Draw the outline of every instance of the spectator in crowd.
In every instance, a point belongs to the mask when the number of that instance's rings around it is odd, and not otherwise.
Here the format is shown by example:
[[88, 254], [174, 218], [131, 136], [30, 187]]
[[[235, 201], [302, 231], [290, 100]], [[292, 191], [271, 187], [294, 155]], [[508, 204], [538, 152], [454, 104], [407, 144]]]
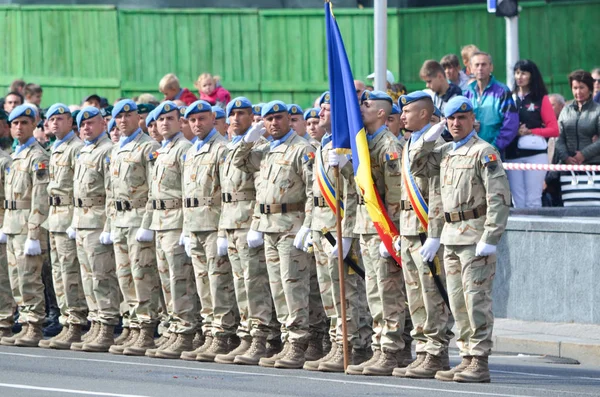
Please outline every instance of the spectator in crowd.
[[231, 96], [229, 92], [219, 84], [220, 78], [219, 76], [214, 76], [208, 73], [202, 73], [194, 84], [200, 95], [200, 99], [208, 102], [213, 106], [218, 106], [224, 109], [231, 99]]
[[12, 82], [9, 89], [10, 92], [17, 92], [22, 95], [24, 94], [24, 91], [26, 84], [25, 80], [17, 79]]
[[473, 73], [471, 67], [471, 60], [473, 55], [478, 52], [481, 52], [477, 46], [470, 44], [462, 47], [461, 51], [461, 55], [463, 62], [464, 67], [463, 71], [470, 79], [469, 83], [473, 81]]
[[[565, 100], [563, 96], [557, 93], [548, 95], [548, 97], [553, 109], [555, 116], [558, 121], [560, 114], [565, 106]], [[550, 138], [548, 141], [548, 156], [550, 163], [555, 164], [559, 162], [554, 156], [555, 152], [555, 148], [556, 142], [558, 138]]]
[[440, 62], [441, 65], [444, 70], [448, 82], [452, 83], [457, 86], [463, 91], [468, 89], [469, 80], [469, 76], [462, 70], [461, 70], [458, 57], [454, 54], [448, 54], [443, 57]]
[[456, 85], [447, 81], [444, 70], [440, 63], [434, 60], [428, 60], [424, 62], [419, 74], [422, 81], [425, 82], [427, 88], [423, 91], [432, 97], [434, 106], [441, 110], [443, 112], [446, 103], [453, 97], [458, 95], [462, 95], [462, 90]]
[[366, 87], [364, 82], [360, 80], [354, 80], [354, 85], [356, 90], [356, 94], [359, 102], [363, 92], [365, 91]]
[[41, 86], [33, 83], [30, 83], [25, 86], [24, 90], [24, 94], [25, 102], [31, 104], [35, 105], [36, 107], [40, 108], [41, 100], [42, 100], [43, 90]]
[[136, 101], [136, 104], [150, 104], [155, 106], [155, 107], [159, 105], [160, 103], [156, 98], [155, 96], [149, 93], [144, 93], [139, 95]]
[[180, 82], [176, 75], [172, 73], [169, 73], [162, 78], [159, 83], [159, 90], [164, 96], [164, 100], [179, 100], [183, 101], [185, 105], [189, 105], [194, 102], [198, 99], [189, 89], [185, 88], [181, 88]]
[[80, 110], [81, 109], [80, 105], [75, 104], [71, 104], [70, 106], [69, 104], [69, 109], [71, 113], [72, 113], [77, 110]]
[[600, 103], [600, 68], [596, 68], [591, 72], [593, 80], [594, 78], [594, 83], [593, 98], [596, 103]]
[[518, 114], [509, 88], [495, 79], [492, 74], [494, 65], [490, 54], [483, 52], [475, 52], [471, 59], [471, 67], [475, 77], [475, 81], [471, 82], [468, 89], [464, 94], [474, 104], [474, 112], [479, 125], [478, 133], [480, 137], [496, 147], [502, 153], [506, 147], [518, 135], [519, 123]]
[[99, 95], [95, 94], [91, 94], [83, 99], [82, 103], [81, 108], [88, 106], [97, 107], [95, 108], [101, 109], [101, 98]]
[[[515, 85], [513, 90], [519, 117], [519, 127], [518, 134], [505, 149], [505, 162], [537, 164], [548, 164], [547, 139], [558, 137], [559, 133], [557, 119], [549, 99], [547, 91], [541, 74], [535, 63], [529, 60], [519, 60], [514, 67], [514, 75]], [[507, 171], [513, 202], [514, 208], [536, 208], [542, 206], [542, 194], [546, 171], [529, 171], [512, 170]]]
[[[390, 70], [387, 70], [386, 73], [386, 78], [388, 85], [393, 85], [395, 82], [395, 78], [393, 74]], [[375, 77], [375, 71], [367, 76], [367, 80], [369, 80], [372, 82], [374, 81]], [[366, 87], [367, 89], [369, 88], [367, 87]]]
[[146, 121], [146, 119], [151, 111], [153, 111], [156, 107], [153, 105], [144, 103], [140, 103], [139, 105], [138, 103], [138, 113], [140, 117], [139, 124], [140, 127], [144, 133], [148, 133], [148, 129]]
[[12, 91], [8, 93], [4, 99], [4, 104], [3, 106], [6, 113], [10, 114], [12, 110], [18, 106], [23, 104], [24, 100], [23, 96], [19, 93], [15, 91]]
[[600, 140], [596, 139], [600, 131], [600, 105], [592, 100], [594, 80], [589, 72], [582, 70], [576, 70], [569, 75], [569, 82], [573, 93], [574, 101], [563, 109], [558, 120], [560, 133], [556, 148], [558, 159], [564, 163], [572, 165], [587, 164], [600, 164]]

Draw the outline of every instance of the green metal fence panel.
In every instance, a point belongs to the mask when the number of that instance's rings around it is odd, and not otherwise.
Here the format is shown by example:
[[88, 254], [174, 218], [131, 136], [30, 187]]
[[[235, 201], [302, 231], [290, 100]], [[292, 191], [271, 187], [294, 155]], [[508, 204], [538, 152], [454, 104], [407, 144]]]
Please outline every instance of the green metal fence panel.
[[[59, 100], [69, 103], [79, 103], [83, 96], [95, 92], [113, 101], [120, 97], [130, 97], [145, 92], [154, 93], [159, 99], [158, 82], [166, 73], [176, 73], [184, 86], [196, 91], [193, 85], [199, 74], [207, 72], [221, 76], [223, 85], [234, 95], [245, 95], [255, 102], [279, 99], [306, 107], [311, 106], [315, 98], [328, 87], [323, 9], [265, 10], [241, 9], [162, 9], [158, 10], [116, 9], [111, 6], [13, 6], [0, 6], [0, 45], [5, 56], [0, 60], [0, 89], [6, 89], [16, 77], [40, 84], [44, 87], [44, 107]], [[493, 55], [496, 77], [505, 80], [505, 20], [486, 13], [485, 5], [462, 6], [388, 10], [388, 69], [411, 90], [424, 88], [417, 74], [425, 59], [439, 59], [447, 53], [459, 54], [461, 47], [472, 43]], [[588, 70], [598, 65], [600, 26], [596, 21], [600, 11], [600, 2], [587, 0], [564, 3], [524, 2], [520, 20], [520, 55], [538, 63], [551, 92], [560, 92], [571, 98], [567, 74], [578, 67]], [[364, 80], [373, 70], [373, 9], [334, 9], [355, 77]]]

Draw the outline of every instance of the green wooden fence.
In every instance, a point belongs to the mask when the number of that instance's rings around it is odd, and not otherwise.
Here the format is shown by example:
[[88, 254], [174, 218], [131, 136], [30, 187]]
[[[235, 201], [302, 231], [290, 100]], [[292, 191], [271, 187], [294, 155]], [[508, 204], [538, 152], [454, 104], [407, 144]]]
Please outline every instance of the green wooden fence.
[[[245, 95], [257, 102], [276, 98], [306, 106], [327, 87], [327, 69], [323, 9], [268, 10], [233, 9], [117, 9], [111, 6], [9, 6], [0, 6], [0, 44], [3, 56], [0, 60], [0, 90], [6, 90], [12, 80], [19, 78], [44, 86], [43, 106], [59, 101], [78, 104], [85, 95], [95, 92], [112, 100], [145, 92], [158, 94], [157, 83], [165, 73], [176, 73], [186, 87], [193, 88], [193, 82], [200, 73], [209, 72], [222, 76], [223, 85], [235, 95]], [[486, 12], [485, 5], [407, 9], [389, 9], [388, 14], [388, 68], [411, 90], [422, 88], [417, 72], [425, 59], [439, 59], [447, 53], [459, 53], [461, 46], [472, 43], [493, 54], [497, 77], [505, 79], [505, 21]], [[600, 25], [596, 20], [600, 12], [600, 3], [596, 1], [575, 1], [568, 3], [548, 4], [541, 2], [524, 3], [520, 19], [520, 55], [538, 63], [551, 91], [570, 95], [566, 77], [570, 71], [579, 68], [590, 69], [600, 64]], [[355, 78], [363, 79], [373, 70], [373, 10], [333, 9], [343, 35]]]

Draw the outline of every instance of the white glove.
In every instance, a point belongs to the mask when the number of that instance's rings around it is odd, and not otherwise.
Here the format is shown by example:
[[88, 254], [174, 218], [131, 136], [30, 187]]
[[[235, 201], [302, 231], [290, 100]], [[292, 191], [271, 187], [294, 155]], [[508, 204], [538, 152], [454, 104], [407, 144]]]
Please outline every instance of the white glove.
[[218, 237], [217, 242], [217, 255], [220, 256], [226, 256], [228, 253], [228, 242], [227, 238], [222, 237]]
[[424, 134], [423, 138], [425, 142], [433, 142], [435, 141], [441, 136], [445, 129], [446, 125], [446, 119], [441, 119], [443, 120], [433, 126]]
[[180, 236], [178, 244], [181, 246], [185, 246], [185, 234], [183, 231]]
[[293, 244], [298, 250], [302, 250], [304, 245], [304, 242], [307, 236], [310, 232], [310, 229], [304, 226], [302, 226], [300, 230], [297, 233]]
[[398, 236], [397, 237], [393, 242], [393, 246], [397, 253], [401, 251], [401, 238], [402, 237]]
[[303, 251], [308, 252], [311, 247], [312, 247], [314, 243], [313, 242], [312, 233], [309, 233], [307, 237], [305, 238], [303, 246]]
[[496, 253], [496, 246], [494, 245], [487, 244], [483, 242], [479, 242], [476, 247], [476, 256], [483, 257], [492, 255]]
[[2, 232], [0, 232], [0, 244], [6, 244], [7, 242], [7, 235]]
[[136, 234], [136, 241], [141, 242], [150, 242], [153, 240], [154, 236], [154, 232], [150, 230], [139, 228]]
[[245, 134], [244, 139], [243, 137], [244, 142], [249, 143], [255, 142], [267, 131], [264, 127], [264, 123], [265, 122], [261, 121], [260, 122], [251, 127], [249, 131]]
[[391, 257], [391, 255], [388, 251], [383, 242], [381, 242], [379, 248], [379, 253], [382, 258], [387, 258]]
[[249, 247], [252, 248], [256, 248], [264, 244], [263, 235], [263, 233], [250, 229], [247, 236], [247, 242]]
[[192, 257], [191, 243], [191, 239], [188, 237], [184, 237], [184, 244], [185, 251], [188, 257]]
[[439, 249], [440, 245], [440, 238], [427, 238], [425, 242], [419, 252], [422, 257], [423, 261], [430, 262], [434, 260], [436, 254]]
[[74, 228], [70, 227], [68, 227], [66, 231], [67, 236], [68, 234], [69, 239], [73, 240], [76, 239], [76, 230]]
[[26, 255], [31, 256], [36, 256], [41, 254], [42, 253], [39, 240], [35, 240], [27, 239], [25, 243], [24, 251]]
[[333, 167], [338, 166], [339, 168], [343, 168], [348, 162], [346, 155], [336, 153], [335, 149], [329, 151], [328, 157], [328, 161], [329, 165]]
[[[350, 250], [352, 243], [353, 238], [344, 238], [343, 236], [342, 241], [343, 258], [344, 260], [347, 256]], [[333, 257], [337, 257], [338, 255], [338, 244], [336, 243], [332, 248], [330, 252], [330, 256]]]
[[102, 245], [109, 245], [113, 244], [112, 234], [107, 232], [102, 232], [99, 238], [99, 242], [100, 241]]

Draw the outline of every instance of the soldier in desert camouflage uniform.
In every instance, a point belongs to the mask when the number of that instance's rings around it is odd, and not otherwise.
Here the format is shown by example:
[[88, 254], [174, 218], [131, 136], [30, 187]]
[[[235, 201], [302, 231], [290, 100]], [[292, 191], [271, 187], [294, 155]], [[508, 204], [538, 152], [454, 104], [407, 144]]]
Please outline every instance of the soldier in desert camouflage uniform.
[[[10, 284], [6, 248], [7, 236], [0, 230], [0, 338], [12, 336], [12, 329], [14, 322], [14, 313], [16, 304], [14, 295], [18, 296], [18, 292], [14, 294]], [[4, 203], [5, 198], [4, 187], [7, 172], [12, 164], [12, 157], [6, 152], [0, 149], [0, 202]], [[3, 224], [5, 211], [3, 204], [0, 208], [0, 225]], [[4, 117], [8, 118], [4, 111], [0, 109], [0, 123], [5, 122]]]
[[[27, 104], [16, 107], [9, 116], [12, 136], [18, 140], [19, 144], [12, 155], [13, 162], [5, 177], [5, 216], [2, 230], [7, 236], [7, 250], [8, 266], [17, 269], [19, 286], [11, 285], [12, 289], [18, 288], [22, 300], [20, 308], [20, 321], [23, 325], [22, 331], [17, 335], [2, 338], [1, 344], [29, 347], [36, 347], [42, 338], [42, 325], [45, 315], [45, 307], [44, 288], [41, 277], [43, 263], [47, 260], [47, 231], [41, 226], [48, 216], [48, 200], [47, 187], [49, 182], [48, 169], [48, 154], [32, 136], [38, 118], [37, 111], [33, 106]], [[15, 281], [11, 278], [11, 284]]]
[[280, 101], [272, 101], [262, 107], [262, 116], [267, 130], [274, 140], [268, 145], [254, 145], [265, 132], [264, 128], [257, 128], [245, 135], [240, 146], [233, 155], [233, 164], [245, 172], [250, 173], [260, 171], [259, 175], [261, 190], [257, 198], [259, 216], [256, 229], [250, 231], [248, 237], [249, 246], [261, 242], [264, 236], [265, 252], [271, 290], [278, 318], [283, 327], [284, 350], [272, 357], [260, 359], [259, 365], [281, 368], [300, 368], [304, 365], [309, 329], [308, 311], [309, 281], [310, 272], [305, 253], [301, 250], [310, 229], [312, 206], [312, 164], [314, 157], [314, 148], [305, 140], [297, 135], [290, 128], [290, 120], [286, 105]]

